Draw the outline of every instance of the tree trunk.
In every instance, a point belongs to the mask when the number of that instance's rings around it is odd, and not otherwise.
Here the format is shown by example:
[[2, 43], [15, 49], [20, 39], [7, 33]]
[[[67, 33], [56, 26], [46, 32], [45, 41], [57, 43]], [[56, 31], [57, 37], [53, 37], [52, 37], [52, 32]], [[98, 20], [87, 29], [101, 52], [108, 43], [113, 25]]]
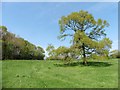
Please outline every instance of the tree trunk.
[[85, 47], [84, 42], [82, 46], [83, 52], [83, 64], [86, 65], [87, 65], [87, 63], [85, 51]]

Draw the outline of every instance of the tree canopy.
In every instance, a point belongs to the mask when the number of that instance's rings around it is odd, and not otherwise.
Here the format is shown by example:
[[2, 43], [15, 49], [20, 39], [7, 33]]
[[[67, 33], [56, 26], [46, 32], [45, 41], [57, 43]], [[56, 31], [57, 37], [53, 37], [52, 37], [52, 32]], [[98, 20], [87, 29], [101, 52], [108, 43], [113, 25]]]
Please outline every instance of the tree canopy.
[[110, 51], [110, 57], [113, 58], [120, 58], [120, 50], [114, 50]]
[[109, 23], [105, 20], [99, 19], [95, 20], [95, 18], [91, 15], [93, 14], [91, 14], [86, 11], [80, 10], [82, 11], [76, 12], [74, 12], [72, 13], [67, 16], [62, 16], [60, 20], [59, 19], [60, 31], [60, 36], [58, 36], [59, 39], [63, 39], [63, 41], [66, 37], [71, 36], [72, 36], [72, 40], [73, 44], [72, 45], [76, 47], [78, 49], [79, 49], [82, 54], [83, 59], [83, 63], [86, 64], [87, 62], [86, 58], [92, 56], [92, 54], [96, 54], [98, 56], [102, 56], [100, 55], [107, 57], [108, 55], [109, 50], [111, 47], [112, 41], [108, 38], [106, 37], [105, 28], [109, 26]]
[[0, 39], [0, 41], [2, 44], [1, 43], [2, 47], [2, 59], [34, 59], [43, 60], [45, 55], [43, 54], [45, 53], [42, 47], [38, 46], [35, 46], [35, 45], [31, 43], [26, 40], [22, 39], [24, 38], [19, 37], [12, 33], [8, 32], [7, 28], [4, 26], [0, 26], [1, 31], [0, 32], [2, 36]]

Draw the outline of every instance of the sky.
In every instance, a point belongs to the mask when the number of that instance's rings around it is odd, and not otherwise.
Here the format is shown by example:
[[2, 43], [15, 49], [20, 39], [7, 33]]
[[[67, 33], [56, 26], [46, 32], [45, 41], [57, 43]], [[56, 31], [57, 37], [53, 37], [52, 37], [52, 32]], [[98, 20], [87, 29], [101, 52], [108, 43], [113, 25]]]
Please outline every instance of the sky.
[[99, 18], [103, 19], [108, 21], [110, 25], [107, 29], [106, 27], [107, 38], [108, 37], [113, 41], [112, 48], [113, 49], [117, 49], [118, 47], [118, 3], [116, 2], [3, 2], [2, 5], [2, 25], [6, 26], [10, 32], [11, 32], [38, 46], [42, 46], [45, 50], [49, 43], [50, 44], [54, 45], [56, 47], [63, 46], [70, 46], [70, 38], [68, 38], [64, 41], [61, 41], [57, 39], [57, 36], [60, 35], [59, 30], [60, 32], [60, 28], [58, 23], [59, 19], [63, 16], [67, 16], [68, 15], [72, 12], [77, 12], [81, 10], [83, 10], [87, 11], [94, 16], [96, 20]]
[[2, 2], [119, 2], [119, 0], [2, 0]]

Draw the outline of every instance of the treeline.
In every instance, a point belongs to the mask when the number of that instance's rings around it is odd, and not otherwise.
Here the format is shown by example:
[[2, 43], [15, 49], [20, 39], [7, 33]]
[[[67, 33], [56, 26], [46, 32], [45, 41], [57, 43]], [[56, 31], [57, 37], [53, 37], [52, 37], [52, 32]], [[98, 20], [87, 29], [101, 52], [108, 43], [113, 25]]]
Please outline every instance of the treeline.
[[[51, 44], [50, 43], [46, 49], [46, 51], [47, 51], [49, 56], [45, 59], [50, 60], [63, 60], [67, 62], [71, 61], [72, 60], [77, 60], [82, 59], [82, 52], [74, 46], [67, 47], [63, 46], [61, 46], [57, 48], [53, 47], [55, 46]], [[94, 54], [94, 53], [90, 55], [88, 54], [86, 54], [90, 56], [87, 56], [87, 59], [95, 59], [99, 60], [97, 59], [102, 60], [111, 59], [120, 58], [120, 51], [118, 50], [111, 50], [113, 51], [109, 51], [107, 54], [104, 52], [102, 52], [102, 54], [98, 56], [98, 54]]]
[[69, 47], [61, 46], [57, 48], [56, 48], [51, 44], [49, 44], [47, 48], [46, 49], [47, 53], [48, 52], [49, 57], [48, 57], [45, 59], [52, 60], [64, 60], [68, 62], [69, 61], [73, 59], [80, 59], [81, 54], [80, 51], [73, 46]]
[[109, 55], [110, 55], [110, 58], [120, 58], [120, 51], [118, 50], [112, 50]]
[[45, 56], [44, 52], [45, 54], [45, 52], [42, 47], [38, 46], [35, 46], [35, 45], [31, 43], [26, 40], [22, 39], [24, 38], [19, 37], [14, 34], [10, 32], [8, 32], [7, 28], [4, 26], [0, 26], [0, 33], [1, 37], [0, 38], [0, 42], [2, 46], [0, 46], [1, 47], [0, 49], [2, 49], [2, 60], [13, 59], [22, 59], [31, 60], [29, 59], [33, 60], [31, 59], [43, 60]]

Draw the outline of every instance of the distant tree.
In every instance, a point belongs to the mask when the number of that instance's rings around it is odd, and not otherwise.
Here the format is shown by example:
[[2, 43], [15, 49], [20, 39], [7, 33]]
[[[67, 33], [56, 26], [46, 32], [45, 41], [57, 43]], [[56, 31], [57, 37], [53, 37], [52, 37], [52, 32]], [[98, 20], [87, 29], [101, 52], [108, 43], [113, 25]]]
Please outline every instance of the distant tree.
[[55, 53], [56, 55], [55, 51], [55, 47], [51, 44], [49, 44], [46, 49], [46, 50], [48, 53], [49, 57], [47, 57], [47, 59], [52, 60], [57, 59]]
[[60, 27], [60, 36], [58, 36], [59, 39], [63, 39], [63, 41], [66, 37], [71, 36], [72, 36], [73, 46], [76, 46], [79, 51], [81, 51], [83, 59], [83, 64], [87, 64], [87, 62], [86, 58], [92, 54], [95, 53], [98, 55], [108, 54], [108, 52], [111, 47], [112, 42], [111, 41], [109, 38], [106, 38], [105, 28], [109, 26], [108, 22], [105, 20], [100, 19], [96, 20], [95, 20], [93, 16], [86, 11], [82, 11], [82, 10], [78, 12], [74, 12], [67, 16], [63, 16], [59, 21]]
[[26, 40], [22, 39], [24, 38], [18, 37], [14, 34], [9, 32], [8, 32], [7, 28], [4, 26], [0, 26], [0, 30], [1, 30], [0, 32], [2, 36], [2, 38], [0, 38], [2, 45], [2, 59], [6, 59], [4, 60], [9, 59], [36, 59], [40, 60], [44, 59], [44, 50], [40, 46], [38, 47], [31, 43]]
[[53, 45], [49, 44], [47, 48], [46, 49], [47, 53], [48, 52], [49, 57], [46, 59], [54, 60], [52, 59], [59, 60], [65, 60], [66, 61], [69, 56], [68, 55], [69, 51], [70, 53], [69, 48], [65, 47], [66, 46], [61, 46], [57, 48], [56, 49]]
[[44, 48], [41, 48], [39, 45], [36, 49], [36, 58], [39, 60], [43, 60], [45, 56], [44, 53], [46, 52], [42, 49]]
[[0, 60], [2, 60], [2, 29], [0, 25]]
[[69, 48], [68, 48], [64, 46], [61, 46], [59, 47], [55, 50], [57, 57], [62, 57], [60, 58], [66, 61], [69, 57], [69, 55], [70, 51]]
[[65, 62], [66, 63], [70, 63], [70, 62], [74, 60], [72, 59], [77, 59], [78, 58], [77, 54], [78, 56], [78, 51], [77, 50], [79, 49], [77, 49], [72, 46], [70, 47], [60, 46], [57, 48], [56, 49], [53, 45], [49, 44], [47, 48], [46, 49], [47, 53], [48, 52], [49, 57], [46, 58], [49, 60], [61, 60]]
[[110, 52], [110, 57], [113, 58], [120, 58], [120, 51], [118, 50], [113, 50], [111, 51]]

